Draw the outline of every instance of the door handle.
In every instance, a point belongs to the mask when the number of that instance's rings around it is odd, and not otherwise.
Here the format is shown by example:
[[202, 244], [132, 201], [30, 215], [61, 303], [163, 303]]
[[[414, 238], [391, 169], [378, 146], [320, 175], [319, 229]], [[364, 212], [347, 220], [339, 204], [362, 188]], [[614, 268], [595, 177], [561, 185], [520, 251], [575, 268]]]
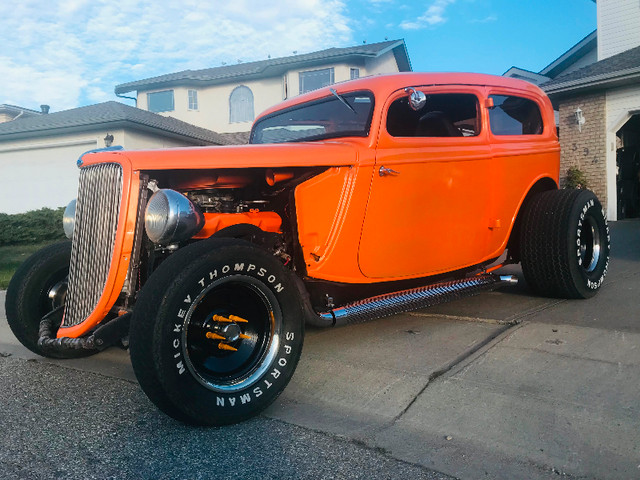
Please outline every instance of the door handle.
[[394, 170], [383, 166], [382, 165], [379, 169], [379, 176], [382, 177], [390, 175], [394, 176], [400, 174], [400, 172]]

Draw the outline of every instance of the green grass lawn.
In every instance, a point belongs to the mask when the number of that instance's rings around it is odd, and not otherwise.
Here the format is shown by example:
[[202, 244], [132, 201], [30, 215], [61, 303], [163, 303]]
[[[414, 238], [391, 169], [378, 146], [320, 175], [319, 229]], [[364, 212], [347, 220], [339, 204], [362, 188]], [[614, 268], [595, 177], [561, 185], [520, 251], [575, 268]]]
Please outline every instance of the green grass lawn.
[[60, 240], [55, 240], [53, 241], [29, 245], [3, 246], [0, 247], [0, 289], [6, 289], [12, 276], [19, 265], [33, 253], [45, 246]]

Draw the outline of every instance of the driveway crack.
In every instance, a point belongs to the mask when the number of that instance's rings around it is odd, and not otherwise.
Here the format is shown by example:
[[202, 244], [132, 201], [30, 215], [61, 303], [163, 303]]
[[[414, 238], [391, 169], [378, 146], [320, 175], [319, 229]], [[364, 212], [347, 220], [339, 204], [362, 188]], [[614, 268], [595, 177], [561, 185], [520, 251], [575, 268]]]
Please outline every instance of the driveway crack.
[[464, 352], [449, 362], [439, 369], [431, 373], [428, 378], [427, 382], [422, 388], [411, 400], [400, 413], [399, 413], [391, 420], [390, 425], [394, 425], [411, 407], [434, 380], [445, 374], [480, 350], [513, 327], [519, 324], [519, 322], [512, 322], [505, 325], [501, 328], [495, 331], [485, 339]]

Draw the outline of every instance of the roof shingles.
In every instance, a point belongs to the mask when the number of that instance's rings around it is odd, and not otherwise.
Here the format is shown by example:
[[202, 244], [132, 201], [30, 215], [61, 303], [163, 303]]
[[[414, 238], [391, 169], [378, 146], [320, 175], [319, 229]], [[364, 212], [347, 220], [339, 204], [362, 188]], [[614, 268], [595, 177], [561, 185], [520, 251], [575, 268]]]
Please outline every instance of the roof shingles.
[[0, 123], [0, 141], [4, 139], [23, 138], [68, 131], [72, 129], [96, 127], [111, 124], [127, 123], [133, 126], [155, 129], [162, 133], [175, 135], [196, 140], [200, 143], [224, 145], [230, 142], [216, 132], [189, 124], [171, 117], [166, 117], [117, 102], [110, 101], [103, 103], [22, 119], [18, 122], [12, 122]]
[[559, 93], [584, 88], [592, 87], [598, 85], [604, 86], [616, 82], [627, 80], [631, 77], [635, 79], [640, 78], [640, 46], [625, 51], [616, 55], [589, 65], [577, 70], [558, 77], [551, 81], [541, 85], [541, 88], [549, 94]]
[[274, 75], [300, 64], [306, 64], [324, 61], [329, 61], [350, 56], [371, 57], [378, 56], [387, 51], [404, 45], [404, 40], [392, 40], [388, 41], [343, 48], [331, 48], [311, 53], [218, 67], [198, 70], [188, 70], [121, 84], [115, 87], [115, 94], [121, 94], [144, 88], [148, 89], [170, 85], [175, 82], [188, 83], [215, 83], [238, 77], [258, 77], [270, 73]]

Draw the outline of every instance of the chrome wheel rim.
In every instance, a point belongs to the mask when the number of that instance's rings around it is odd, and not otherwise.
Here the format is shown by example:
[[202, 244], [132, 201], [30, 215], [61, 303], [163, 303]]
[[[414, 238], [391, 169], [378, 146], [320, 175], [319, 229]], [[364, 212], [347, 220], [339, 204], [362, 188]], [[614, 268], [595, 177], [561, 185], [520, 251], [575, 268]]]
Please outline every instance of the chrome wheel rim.
[[206, 388], [214, 391], [230, 393], [244, 389], [254, 384], [265, 374], [272, 363], [279, 348], [282, 317], [278, 304], [273, 293], [252, 277], [237, 275], [218, 280], [205, 289], [192, 304], [187, 313], [182, 331], [182, 345], [186, 366], [195, 379]]
[[592, 216], [586, 216], [584, 222], [582, 229], [580, 230], [579, 243], [579, 264], [584, 268], [587, 273], [593, 272], [596, 268], [600, 259], [601, 251], [600, 230], [595, 220]]

